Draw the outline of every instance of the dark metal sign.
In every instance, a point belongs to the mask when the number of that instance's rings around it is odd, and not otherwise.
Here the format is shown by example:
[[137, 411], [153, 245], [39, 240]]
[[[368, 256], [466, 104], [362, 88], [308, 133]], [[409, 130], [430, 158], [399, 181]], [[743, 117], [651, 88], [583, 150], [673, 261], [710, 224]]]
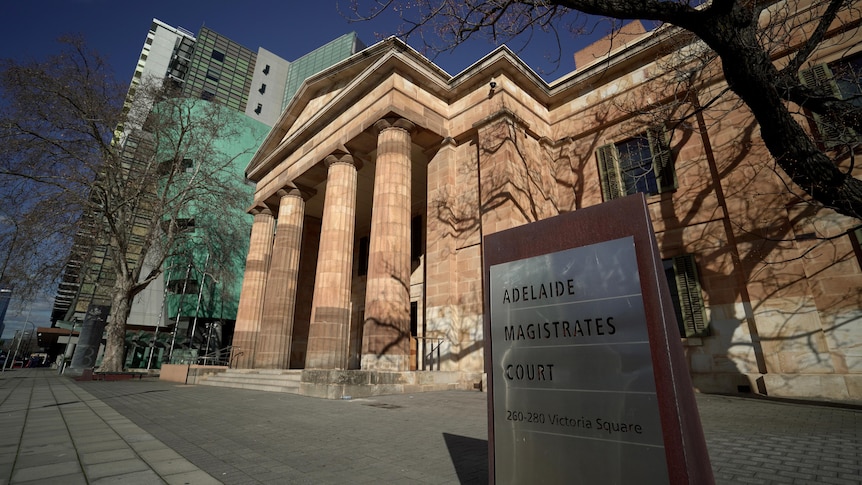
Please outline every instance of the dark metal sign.
[[489, 448], [492, 483], [711, 483], [712, 475], [678, 335], [643, 198], [637, 196], [487, 236], [485, 240], [486, 302], [486, 369], [489, 374]]

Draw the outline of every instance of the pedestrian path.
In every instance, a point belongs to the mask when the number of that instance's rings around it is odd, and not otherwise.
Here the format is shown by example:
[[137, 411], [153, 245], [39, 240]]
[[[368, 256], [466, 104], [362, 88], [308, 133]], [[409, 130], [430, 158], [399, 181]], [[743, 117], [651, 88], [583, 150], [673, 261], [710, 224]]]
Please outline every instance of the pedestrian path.
[[[0, 374], [0, 485], [13, 484], [218, 484], [483, 484], [488, 483], [487, 394], [473, 391], [450, 391], [392, 395], [350, 400], [325, 400], [284, 393], [173, 384], [154, 380], [76, 382], [49, 369], [17, 370]], [[821, 403], [785, 402], [771, 399], [697, 394], [697, 403], [717, 484], [862, 485], [862, 407], [832, 406]]]
[[49, 369], [18, 369], [2, 373], [0, 380], [0, 484], [108, 484], [112, 483], [133, 484], [216, 484], [220, 483], [103, 402], [95, 398], [70, 379], [56, 376], [56, 371]]

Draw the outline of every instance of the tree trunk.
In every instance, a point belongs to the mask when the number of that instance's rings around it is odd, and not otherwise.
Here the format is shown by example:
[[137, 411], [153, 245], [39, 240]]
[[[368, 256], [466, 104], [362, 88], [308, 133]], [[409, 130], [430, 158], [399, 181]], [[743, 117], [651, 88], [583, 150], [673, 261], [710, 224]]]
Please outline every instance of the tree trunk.
[[792, 115], [777, 89], [779, 74], [767, 52], [757, 40], [756, 17], [745, 9], [738, 7], [733, 12], [712, 18], [710, 23], [683, 26], [700, 37], [721, 57], [725, 78], [729, 86], [749, 107], [758, 122], [765, 145], [778, 164], [792, 181], [819, 203], [840, 213], [857, 219], [862, 218], [862, 182], [841, 170], [814, 142]]
[[105, 352], [99, 372], [120, 372], [124, 369], [125, 353], [125, 343], [126, 323], [131, 310], [132, 299], [131, 294], [132, 283], [126, 278], [119, 280], [123, 276], [118, 274], [118, 280], [113, 289], [111, 312], [106, 327], [106, 339]]

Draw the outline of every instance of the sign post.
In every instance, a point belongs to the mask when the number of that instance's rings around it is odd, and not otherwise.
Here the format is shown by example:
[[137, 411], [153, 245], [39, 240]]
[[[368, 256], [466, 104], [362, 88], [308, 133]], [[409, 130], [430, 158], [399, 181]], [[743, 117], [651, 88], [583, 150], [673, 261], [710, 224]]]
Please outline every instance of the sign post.
[[486, 310], [486, 368], [489, 374], [489, 450], [491, 483], [693, 483], [714, 482], [669, 294], [643, 196], [636, 195], [487, 236], [485, 240]]

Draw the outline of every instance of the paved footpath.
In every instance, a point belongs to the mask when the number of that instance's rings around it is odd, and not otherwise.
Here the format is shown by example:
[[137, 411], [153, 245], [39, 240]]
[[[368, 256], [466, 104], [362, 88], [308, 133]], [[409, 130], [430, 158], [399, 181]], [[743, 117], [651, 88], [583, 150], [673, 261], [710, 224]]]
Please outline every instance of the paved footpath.
[[[0, 484], [140, 483], [203, 484], [372, 484], [409, 483], [430, 484], [487, 483], [486, 395], [478, 392], [435, 392], [338, 401], [321, 400], [288, 394], [172, 384], [151, 380], [112, 382], [77, 382], [56, 375], [56, 370], [12, 370], [0, 375]], [[717, 484], [862, 484], [862, 408], [707, 395], [698, 395], [698, 403]]]

